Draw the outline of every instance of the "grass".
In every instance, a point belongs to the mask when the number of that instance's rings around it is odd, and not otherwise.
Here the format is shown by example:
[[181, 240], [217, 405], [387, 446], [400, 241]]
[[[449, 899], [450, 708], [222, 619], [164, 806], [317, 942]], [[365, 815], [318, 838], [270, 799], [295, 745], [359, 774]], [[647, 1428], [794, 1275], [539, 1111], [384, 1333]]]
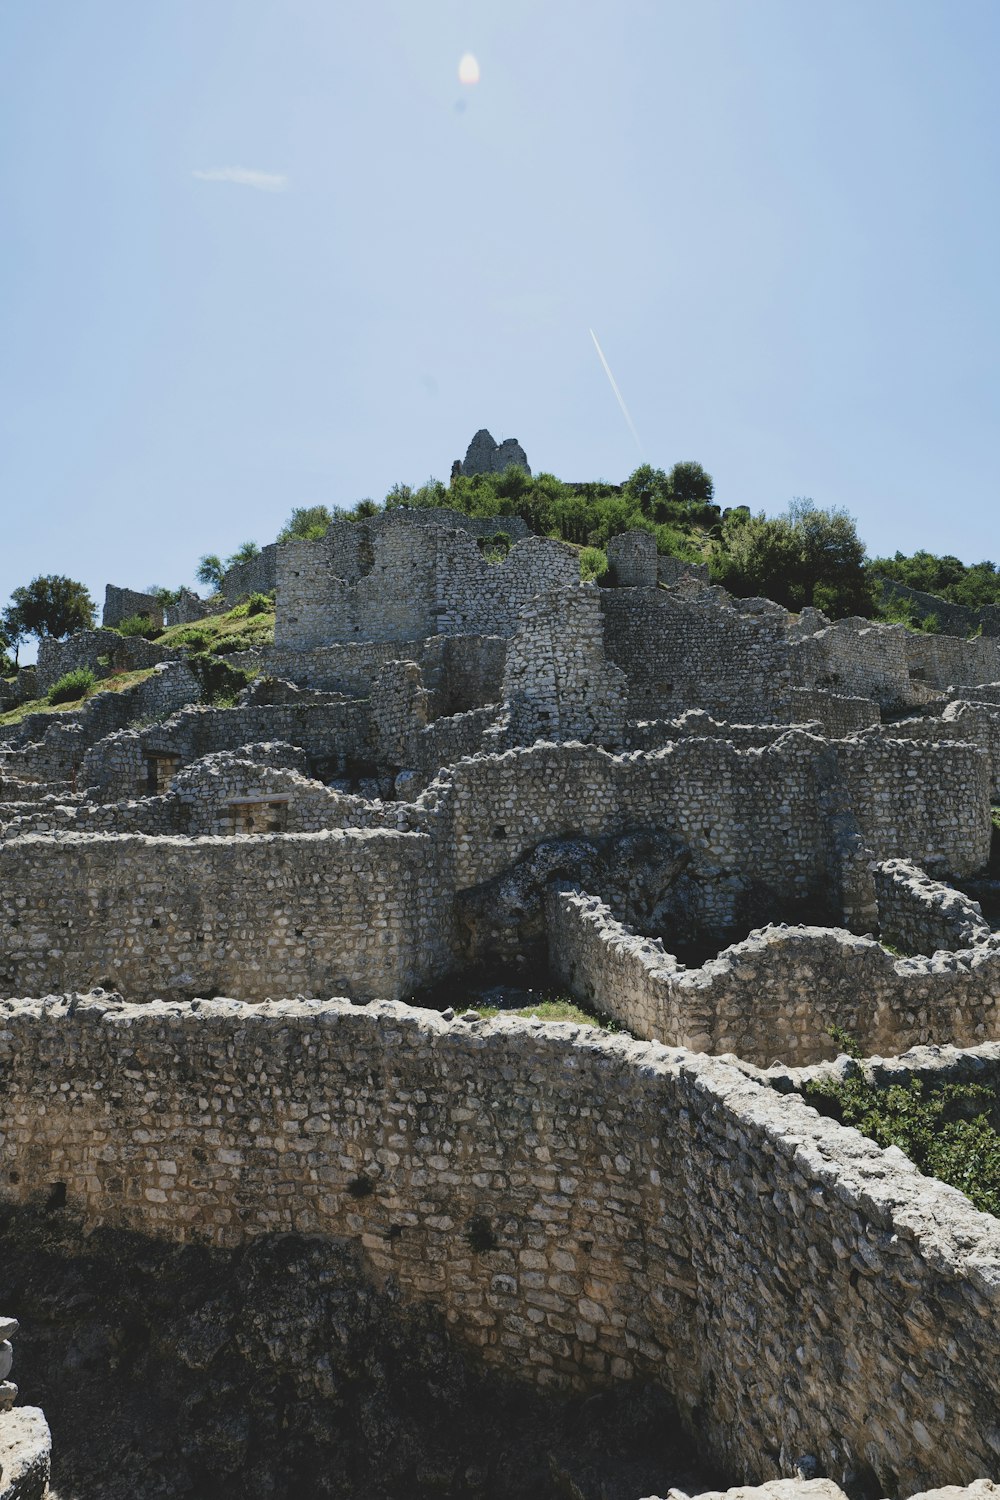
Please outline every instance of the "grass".
[[527, 1018], [535, 1017], [543, 1021], [568, 1022], [595, 1027], [609, 1031], [617, 1031], [621, 1029], [616, 1022], [608, 1018], [598, 1016], [585, 1010], [566, 997], [543, 1000], [522, 1008], [510, 1010], [502, 1007], [485, 1007], [478, 1005], [474, 1007], [484, 1019], [492, 1019], [500, 1015]]
[[168, 627], [157, 639], [157, 645], [219, 655], [228, 655], [273, 644], [275, 616], [273, 604], [267, 610], [261, 610], [259, 603], [261, 596], [255, 596], [224, 614], [209, 616], [193, 623]]
[[147, 668], [129, 672], [119, 673], [98, 682], [91, 692], [83, 694], [78, 698], [55, 705], [49, 704], [46, 699], [30, 700], [0, 715], [0, 727], [15, 726], [28, 716], [38, 714], [56, 714], [77, 711], [97, 695], [106, 692], [121, 692], [137, 685], [151, 676], [155, 668]]

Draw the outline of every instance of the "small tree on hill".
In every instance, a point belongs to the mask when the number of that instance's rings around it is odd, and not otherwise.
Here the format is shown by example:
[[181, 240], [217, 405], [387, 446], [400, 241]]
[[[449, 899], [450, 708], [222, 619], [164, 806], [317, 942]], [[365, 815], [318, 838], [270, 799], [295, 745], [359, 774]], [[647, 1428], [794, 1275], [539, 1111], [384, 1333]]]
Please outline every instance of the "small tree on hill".
[[27, 585], [14, 590], [9, 604], [2, 614], [2, 626], [5, 637], [12, 645], [27, 637], [62, 639], [77, 630], [93, 628], [96, 620], [95, 606], [89, 592], [83, 584], [62, 575], [38, 576]]
[[320, 504], [315, 506], [294, 508], [288, 520], [278, 534], [277, 541], [283, 543], [296, 539], [313, 540], [321, 538], [327, 531], [333, 520], [332, 512], [324, 505]]
[[259, 544], [254, 541], [246, 541], [225, 561], [225, 568], [227, 569], [251, 560], [259, 555], [261, 550]]
[[195, 576], [198, 582], [217, 590], [220, 588], [225, 569], [220, 556], [213, 554], [202, 555], [195, 572]]

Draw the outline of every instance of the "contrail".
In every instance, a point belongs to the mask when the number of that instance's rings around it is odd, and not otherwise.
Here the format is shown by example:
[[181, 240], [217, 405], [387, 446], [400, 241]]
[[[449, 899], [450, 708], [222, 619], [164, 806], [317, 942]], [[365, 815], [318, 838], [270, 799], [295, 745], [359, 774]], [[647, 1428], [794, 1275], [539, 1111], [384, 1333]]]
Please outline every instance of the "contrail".
[[589, 331], [600, 360], [625, 419], [639, 449], [640, 455], [644, 453], [643, 446], [619, 388], [610, 369], [595, 332], [591, 327]]

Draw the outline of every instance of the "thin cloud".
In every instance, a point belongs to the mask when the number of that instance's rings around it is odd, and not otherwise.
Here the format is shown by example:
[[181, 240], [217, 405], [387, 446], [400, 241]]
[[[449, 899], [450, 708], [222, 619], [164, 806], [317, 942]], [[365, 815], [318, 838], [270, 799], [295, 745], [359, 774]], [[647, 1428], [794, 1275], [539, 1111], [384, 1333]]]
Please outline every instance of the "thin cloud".
[[283, 174], [271, 173], [240, 167], [225, 167], [221, 168], [194, 170], [192, 174], [196, 179], [211, 182], [228, 182], [266, 192], [282, 192], [287, 188], [288, 178]]

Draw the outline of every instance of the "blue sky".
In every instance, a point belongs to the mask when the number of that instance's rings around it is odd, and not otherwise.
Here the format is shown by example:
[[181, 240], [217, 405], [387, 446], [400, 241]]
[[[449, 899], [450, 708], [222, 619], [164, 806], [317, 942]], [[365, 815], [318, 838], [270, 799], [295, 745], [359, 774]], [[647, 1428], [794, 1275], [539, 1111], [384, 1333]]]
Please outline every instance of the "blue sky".
[[[523, 442], [532, 465], [571, 479], [621, 479], [639, 462], [697, 458], [714, 474], [719, 500], [778, 512], [796, 495], [851, 510], [872, 552], [921, 546], [975, 560], [1000, 556], [997, 527], [1000, 259], [1000, 7], [992, 0], [683, 0], [25, 0], [1, 0], [0, 18], [0, 602], [37, 572], [68, 572], [91, 586], [189, 583], [199, 554], [272, 539], [293, 506], [381, 497], [394, 481], [444, 477], [479, 425]], [[643, 443], [641, 453], [618, 408], [587, 332], [595, 328]], [[480, 59], [480, 84], [463, 89], [456, 73], [464, 51]]]

